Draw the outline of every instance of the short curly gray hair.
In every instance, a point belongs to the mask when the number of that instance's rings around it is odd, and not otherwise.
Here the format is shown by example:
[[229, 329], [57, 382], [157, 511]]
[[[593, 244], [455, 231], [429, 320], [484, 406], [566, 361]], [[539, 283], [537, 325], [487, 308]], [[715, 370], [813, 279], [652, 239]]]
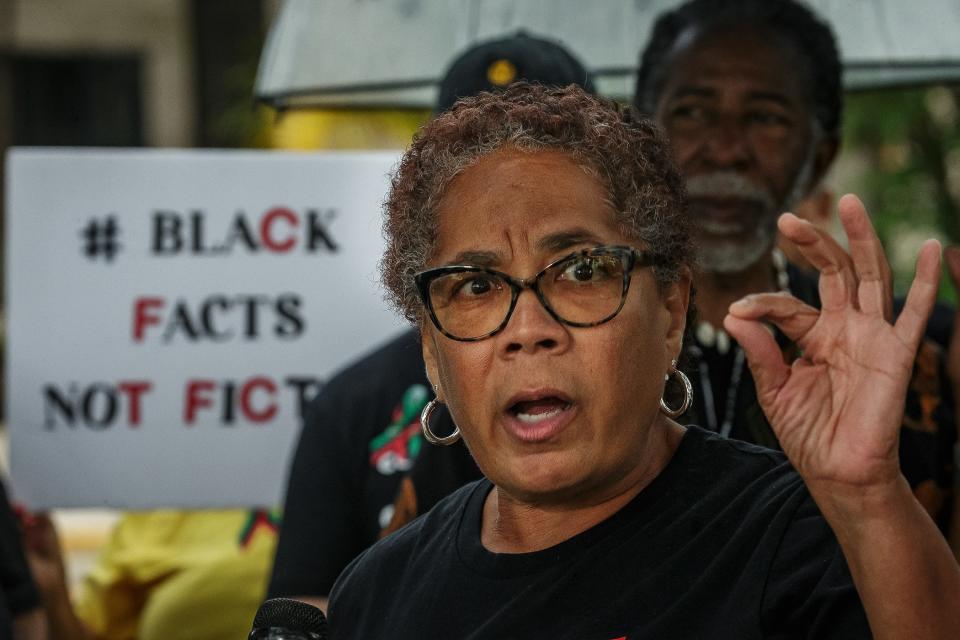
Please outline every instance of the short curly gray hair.
[[436, 246], [437, 207], [452, 179], [480, 158], [504, 147], [533, 151], [550, 149], [565, 152], [599, 179], [607, 190], [625, 234], [642, 242], [655, 257], [654, 275], [661, 286], [676, 280], [682, 268], [692, 266], [693, 252], [683, 181], [673, 163], [662, 135], [651, 121], [637, 117], [630, 110], [590, 95], [577, 86], [554, 88], [520, 82], [499, 93], [482, 93], [462, 100], [422, 128], [398, 165], [385, 206], [384, 234], [388, 245], [380, 264], [383, 282], [393, 305], [412, 322], [421, 321], [423, 308], [412, 276], [425, 267]]

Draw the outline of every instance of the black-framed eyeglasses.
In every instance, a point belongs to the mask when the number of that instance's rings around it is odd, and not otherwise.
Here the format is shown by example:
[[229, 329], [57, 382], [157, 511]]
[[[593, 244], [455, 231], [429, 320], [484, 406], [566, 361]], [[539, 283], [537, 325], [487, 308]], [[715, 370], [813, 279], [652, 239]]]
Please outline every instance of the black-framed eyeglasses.
[[591, 327], [605, 323], [617, 315], [624, 305], [633, 268], [654, 265], [653, 256], [647, 252], [627, 246], [601, 246], [575, 252], [551, 263], [531, 278], [518, 279], [497, 270], [467, 265], [450, 265], [425, 270], [414, 275], [420, 296], [436, 328], [449, 338], [461, 341], [478, 341], [496, 334], [506, 326], [524, 289], [531, 289], [544, 307], [557, 321], [573, 327]]

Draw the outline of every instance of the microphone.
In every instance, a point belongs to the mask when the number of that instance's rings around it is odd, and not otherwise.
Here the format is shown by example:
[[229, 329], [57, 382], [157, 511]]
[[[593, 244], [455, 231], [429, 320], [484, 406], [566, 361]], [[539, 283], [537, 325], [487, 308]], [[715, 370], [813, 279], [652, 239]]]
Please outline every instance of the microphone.
[[259, 608], [254, 618], [252, 630], [247, 640], [328, 640], [326, 618], [320, 609], [300, 601], [287, 598], [274, 598], [265, 601]]

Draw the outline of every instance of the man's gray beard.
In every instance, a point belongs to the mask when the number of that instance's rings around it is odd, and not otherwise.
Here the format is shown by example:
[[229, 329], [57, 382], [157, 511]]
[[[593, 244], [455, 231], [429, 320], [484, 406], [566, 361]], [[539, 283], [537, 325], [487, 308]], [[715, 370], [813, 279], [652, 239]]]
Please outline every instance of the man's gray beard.
[[700, 266], [705, 271], [722, 274], [740, 273], [758, 261], [766, 254], [770, 252], [775, 241], [777, 233], [776, 215], [764, 215], [763, 223], [756, 228], [755, 232], [747, 241], [739, 243], [731, 240], [716, 241], [700, 244], [699, 249]]
[[[777, 220], [782, 212], [790, 210], [804, 198], [808, 190], [813, 171], [815, 145], [811, 144], [810, 150], [791, 188], [779, 206], [769, 191], [752, 183], [738, 173], [720, 172], [692, 177], [686, 182], [689, 196], [737, 197], [755, 202], [764, 210], [759, 223], [745, 242], [725, 241], [702, 243], [698, 248], [700, 256], [699, 263], [704, 271], [721, 274], [741, 273], [772, 251], [777, 239]], [[720, 234], [731, 231], [727, 225], [716, 225], [714, 232]], [[701, 220], [697, 222], [707, 231], [711, 230], [713, 222]]]

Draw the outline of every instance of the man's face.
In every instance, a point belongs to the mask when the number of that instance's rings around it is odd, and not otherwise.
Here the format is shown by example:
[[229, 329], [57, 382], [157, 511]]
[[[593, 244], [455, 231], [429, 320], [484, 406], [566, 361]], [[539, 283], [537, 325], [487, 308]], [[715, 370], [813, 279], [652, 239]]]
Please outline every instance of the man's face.
[[776, 239], [776, 217], [803, 197], [824, 168], [818, 165], [818, 145], [803, 60], [792, 46], [770, 30], [755, 26], [740, 26], [700, 34], [690, 31], [680, 36], [664, 72], [665, 81], [656, 106], [656, 120], [665, 128], [678, 166], [686, 178], [692, 215], [698, 224], [698, 241], [705, 270], [720, 273], [742, 272], [770, 251]]

